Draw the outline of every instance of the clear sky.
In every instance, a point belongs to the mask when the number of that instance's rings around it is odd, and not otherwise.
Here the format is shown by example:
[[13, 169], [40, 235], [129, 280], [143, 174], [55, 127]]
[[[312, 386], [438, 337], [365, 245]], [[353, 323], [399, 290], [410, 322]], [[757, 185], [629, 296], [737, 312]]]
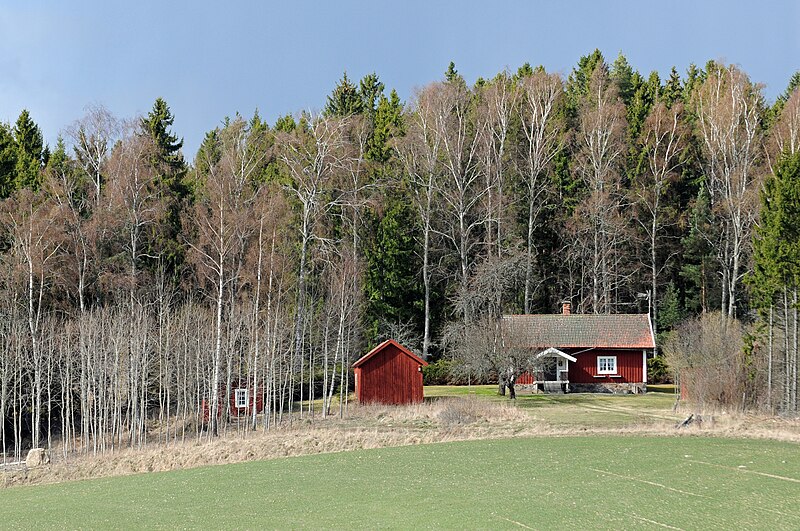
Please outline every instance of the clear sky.
[[784, 90], [792, 73], [800, 68], [800, 3], [796, 0], [768, 1], [712, 0], [538, 1], [474, 2], [466, 0], [327, 1], [289, 0], [282, 3], [251, 0], [206, 1], [137, 0], [122, 2], [106, 0], [39, 1], [4, 0], [0, 13], [0, 121], [13, 122], [23, 108], [29, 109], [51, 146], [61, 130], [83, 115], [86, 104], [99, 103], [121, 118], [147, 112], [157, 96], [166, 99], [175, 116], [174, 132], [185, 138], [185, 154], [191, 161], [205, 132], [238, 111], [249, 117], [257, 107], [270, 124], [281, 114], [320, 109], [344, 70], [354, 81], [373, 71], [405, 101], [416, 87], [441, 78], [451, 59], [470, 83], [479, 76], [490, 77], [506, 67], [514, 70], [525, 62], [568, 74], [580, 57], [599, 47], [610, 63], [621, 50], [633, 66], [645, 74], [654, 69], [665, 75], [674, 64], [683, 75], [689, 64], [715, 59], [740, 65], [753, 79], [766, 85], [765, 93], [769, 101]]

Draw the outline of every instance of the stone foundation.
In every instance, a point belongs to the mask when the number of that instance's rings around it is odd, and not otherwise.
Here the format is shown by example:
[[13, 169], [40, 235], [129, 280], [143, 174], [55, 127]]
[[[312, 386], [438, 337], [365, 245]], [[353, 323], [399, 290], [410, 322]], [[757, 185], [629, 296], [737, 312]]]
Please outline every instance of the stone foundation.
[[577, 393], [600, 393], [623, 394], [642, 394], [646, 393], [646, 384], [642, 383], [590, 383], [586, 384], [582, 383], [570, 383], [570, 392]]
[[[646, 393], [646, 384], [642, 383], [590, 383], [586, 384], [578, 383], [569, 383], [566, 387], [568, 393], [595, 393], [618, 394], [642, 394]], [[542, 393], [540, 384], [519, 384], [514, 386], [517, 393], [528, 393], [533, 394]]]

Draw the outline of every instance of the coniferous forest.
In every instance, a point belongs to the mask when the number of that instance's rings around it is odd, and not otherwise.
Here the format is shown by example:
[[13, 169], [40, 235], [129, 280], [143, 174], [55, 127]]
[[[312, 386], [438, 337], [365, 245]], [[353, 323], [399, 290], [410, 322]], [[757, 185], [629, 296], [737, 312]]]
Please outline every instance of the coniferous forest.
[[[185, 153], [168, 103], [158, 98], [146, 116], [119, 118], [100, 105], [90, 107], [49, 147], [33, 116], [23, 109], [14, 124], [0, 124], [0, 428], [3, 455], [19, 458], [28, 447], [51, 446], [65, 452], [90, 453], [205, 437], [232, 430], [279, 429], [298, 418], [346, 414], [351, 364], [384, 338], [398, 338], [453, 378], [513, 379], [524, 367], [506, 371], [509, 358], [476, 348], [476, 330], [487, 330], [504, 313], [556, 313], [567, 299], [577, 313], [650, 313], [658, 339], [650, 379], [693, 381], [696, 398], [733, 408], [796, 416], [798, 404], [798, 288], [800, 284], [800, 71], [775, 101], [766, 101], [759, 83], [738, 67], [712, 61], [665, 77], [637, 72], [621, 53], [613, 62], [596, 51], [580, 59], [566, 77], [527, 64], [468, 84], [451, 62], [442, 79], [422, 86], [404, 102], [373, 73], [356, 82], [344, 75], [317, 113], [287, 114], [268, 125], [259, 115], [223, 117], [194, 154]], [[228, 395], [233, 388], [259, 389], [264, 398], [264, 413], [230, 419]]]

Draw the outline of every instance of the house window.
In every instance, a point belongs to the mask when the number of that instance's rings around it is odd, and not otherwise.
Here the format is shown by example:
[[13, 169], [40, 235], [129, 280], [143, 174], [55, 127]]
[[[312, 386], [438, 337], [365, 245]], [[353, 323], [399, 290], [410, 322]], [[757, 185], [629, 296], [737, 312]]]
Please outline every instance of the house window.
[[240, 389], [235, 389], [235, 404], [236, 408], [246, 408], [248, 404], [248, 389], [244, 388]]
[[617, 374], [617, 356], [598, 356], [597, 361], [597, 374]]

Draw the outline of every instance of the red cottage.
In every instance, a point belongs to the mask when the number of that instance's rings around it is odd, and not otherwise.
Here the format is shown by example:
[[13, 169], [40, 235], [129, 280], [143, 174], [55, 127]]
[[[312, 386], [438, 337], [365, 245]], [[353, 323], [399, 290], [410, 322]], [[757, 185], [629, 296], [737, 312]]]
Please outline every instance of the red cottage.
[[406, 404], [423, 402], [423, 383], [422, 366], [428, 365], [426, 362], [395, 341], [390, 339], [380, 344], [367, 354], [354, 363], [353, 367], [355, 375], [355, 390], [359, 403]]
[[[246, 417], [251, 417], [253, 410], [253, 400], [254, 388], [252, 383], [245, 380], [232, 380], [230, 393], [227, 393], [224, 385], [219, 386], [218, 410], [220, 417], [226, 412], [225, 401], [227, 396], [229, 410], [231, 418]], [[264, 408], [264, 391], [263, 386], [259, 386], [255, 398], [256, 413], [261, 414]], [[208, 423], [209, 417], [209, 402], [204, 398], [201, 403], [201, 407], [203, 415], [203, 421]]]
[[577, 392], [645, 392], [647, 380], [647, 356], [655, 347], [653, 332], [648, 314], [570, 314], [570, 303], [564, 303], [562, 315], [512, 315], [503, 317], [503, 325], [506, 342], [533, 350], [543, 363], [534, 374], [526, 373], [517, 378], [517, 384], [543, 390], [547, 389]]

